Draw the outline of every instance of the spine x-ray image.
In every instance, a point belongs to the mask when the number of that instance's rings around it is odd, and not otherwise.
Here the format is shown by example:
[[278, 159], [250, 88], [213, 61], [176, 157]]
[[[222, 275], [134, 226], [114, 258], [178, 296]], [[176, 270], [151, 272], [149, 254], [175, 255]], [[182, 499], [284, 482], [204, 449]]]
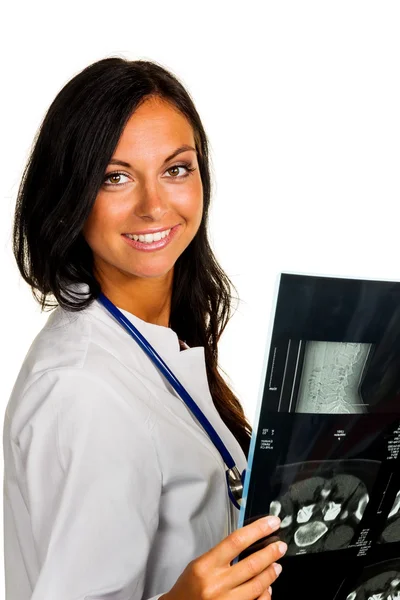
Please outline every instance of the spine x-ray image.
[[387, 411], [400, 411], [400, 283], [289, 275], [281, 276], [270, 346], [262, 404], [280, 412], [329, 413], [351, 414]]
[[361, 413], [366, 411], [361, 392], [361, 384], [371, 347], [372, 344], [347, 342], [307, 341], [306, 346], [301, 379], [296, 408], [297, 412], [316, 413]]

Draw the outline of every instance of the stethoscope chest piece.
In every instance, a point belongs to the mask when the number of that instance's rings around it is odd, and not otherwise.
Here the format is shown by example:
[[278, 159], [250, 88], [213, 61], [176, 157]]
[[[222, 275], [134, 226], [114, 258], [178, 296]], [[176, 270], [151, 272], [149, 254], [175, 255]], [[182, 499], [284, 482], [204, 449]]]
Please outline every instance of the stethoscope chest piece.
[[230, 469], [226, 469], [226, 477], [228, 488], [229, 497], [236, 508], [240, 510], [242, 503], [243, 495], [243, 491], [244, 481], [246, 470], [243, 470], [242, 474], [240, 474], [239, 469], [235, 466]]

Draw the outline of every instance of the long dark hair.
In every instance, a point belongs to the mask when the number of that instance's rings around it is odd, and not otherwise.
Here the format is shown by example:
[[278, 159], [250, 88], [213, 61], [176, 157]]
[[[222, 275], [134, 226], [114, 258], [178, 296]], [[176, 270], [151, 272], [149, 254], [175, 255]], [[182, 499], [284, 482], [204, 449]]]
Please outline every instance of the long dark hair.
[[[190, 346], [204, 346], [208, 380], [212, 398], [221, 417], [238, 441], [247, 456], [251, 430], [240, 403], [219, 372], [217, 343], [230, 317], [233, 285], [216, 260], [208, 241], [207, 224], [211, 193], [210, 166], [207, 137], [197, 111], [189, 94], [173, 74], [157, 63], [143, 60], [132, 61], [118, 57], [109, 57], [98, 61], [83, 69], [62, 88], [50, 106], [40, 126], [18, 190], [13, 231], [13, 250], [21, 275], [31, 287], [34, 296], [44, 310], [60, 305], [67, 310], [83, 310], [98, 296], [101, 290], [93, 271], [93, 253], [82, 235], [82, 229], [98, 194], [107, 167], [128, 119], [141, 103], [150, 97], [159, 97], [172, 103], [190, 122], [193, 129], [203, 190], [203, 217], [198, 231], [192, 241], [175, 263], [171, 305], [170, 326]], [[80, 298], [73, 290], [80, 282], [89, 285], [89, 295]]]

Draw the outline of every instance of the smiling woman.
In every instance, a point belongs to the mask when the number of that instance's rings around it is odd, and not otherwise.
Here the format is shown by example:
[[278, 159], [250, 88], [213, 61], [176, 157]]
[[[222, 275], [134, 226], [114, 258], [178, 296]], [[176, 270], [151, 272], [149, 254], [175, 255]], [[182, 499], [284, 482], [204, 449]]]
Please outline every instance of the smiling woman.
[[179, 600], [227, 597], [232, 590], [240, 600], [270, 599], [270, 586], [280, 572], [274, 562], [286, 551], [274, 543], [260, 553], [257, 571], [244, 562], [230, 565], [241, 550], [277, 528], [280, 519], [249, 525], [236, 535], [238, 508], [229, 502], [224, 461], [205, 431], [141, 349], [105, 309], [104, 298], [153, 345], [160, 357], [177, 373], [241, 471], [245, 469], [251, 431], [241, 405], [218, 370], [218, 341], [230, 317], [231, 298], [230, 281], [216, 260], [208, 241], [207, 223], [211, 192], [207, 137], [190, 96], [176, 77], [154, 62], [107, 58], [87, 67], [64, 86], [51, 105], [40, 128], [19, 189], [14, 222], [14, 251], [19, 270], [43, 309], [56, 307], [24, 359], [4, 416], [4, 507], [6, 600], [102, 600]]
[[[144, 320], [168, 326], [173, 278], [173, 266], [197, 233], [202, 219], [203, 209], [203, 189], [196, 153], [193, 129], [189, 121], [170, 103], [153, 95], [141, 104], [128, 120], [106, 171], [104, 179], [90, 214], [83, 228], [83, 234], [93, 252], [95, 273], [105, 295], [116, 299], [119, 304]], [[137, 286], [143, 284], [144, 279], [149, 292], [155, 284], [158, 293], [153, 295], [135, 293]], [[113, 171], [112, 165], [125, 165], [125, 171]], [[161, 287], [165, 293], [160, 295]]]

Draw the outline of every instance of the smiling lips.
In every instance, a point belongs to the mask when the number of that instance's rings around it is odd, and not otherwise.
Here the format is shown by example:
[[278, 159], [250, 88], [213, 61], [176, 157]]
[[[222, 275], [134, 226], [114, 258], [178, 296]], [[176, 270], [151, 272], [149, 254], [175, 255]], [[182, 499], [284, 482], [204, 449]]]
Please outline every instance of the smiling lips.
[[158, 241], [168, 236], [172, 228], [154, 233], [138, 234], [124, 234], [130, 239], [144, 243], [151, 243], [155, 241]]
[[146, 251], [157, 250], [163, 248], [168, 245], [175, 236], [179, 227], [178, 225], [171, 228], [150, 233], [132, 234], [128, 233], [122, 234], [128, 244], [136, 249]]

